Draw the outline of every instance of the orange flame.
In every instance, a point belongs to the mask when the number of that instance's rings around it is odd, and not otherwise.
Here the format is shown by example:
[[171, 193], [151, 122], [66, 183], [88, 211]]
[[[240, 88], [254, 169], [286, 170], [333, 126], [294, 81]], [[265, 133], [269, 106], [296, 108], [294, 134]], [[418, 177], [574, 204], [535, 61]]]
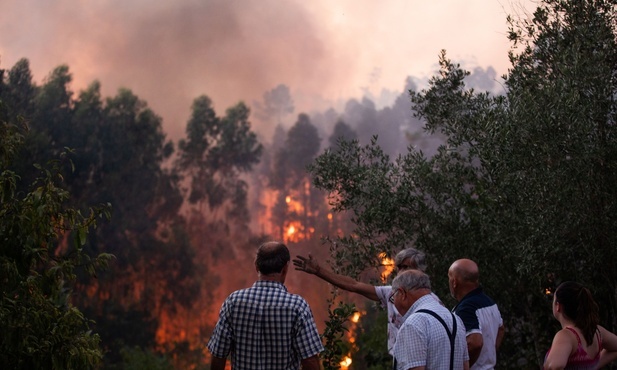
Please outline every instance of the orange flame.
[[341, 369], [343, 370], [347, 370], [351, 364], [352, 363], [352, 359], [348, 356], [346, 356], [340, 363]]
[[304, 232], [305, 234], [304, 226], [298, 221], [290, 221], [288, 225], [285, 230], [284, 237], [286, 243], [291, 242], [297, 242], [305, 238]]
[[290, 225], [290, 226], [287, 231], [287, 236], [290, 237], [294, 234], [296, 230], [295, 231], [295, 227], [294, 225]]
[[385, 253], [381, 253], [379, 257], [381, 258], [381, 264], [384, 268], [384, 270], [382, 274], [382, 280], [386, 280], [390, 274], [392, 274], [394, 270], [394, 263], [393, 259], [389, 258]]

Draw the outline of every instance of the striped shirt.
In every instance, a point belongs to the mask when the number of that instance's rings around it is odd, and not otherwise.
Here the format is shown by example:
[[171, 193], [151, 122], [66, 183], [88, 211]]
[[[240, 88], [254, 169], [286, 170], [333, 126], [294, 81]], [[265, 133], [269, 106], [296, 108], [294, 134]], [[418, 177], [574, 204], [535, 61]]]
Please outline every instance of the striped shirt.
[[212, 355], [224, 359], [231, 353], [231, 362], [233, 370], [299, 370], [301, 360], [318, 354], [324, 349], [320, 339], [310, 307], [302, 297], [289, 293], [282, 283], [270, 281], [258, 281], [250, 288], [236, 291], [225, 300], [219, 314], [219, 319], [208, 343], [208, 348]]

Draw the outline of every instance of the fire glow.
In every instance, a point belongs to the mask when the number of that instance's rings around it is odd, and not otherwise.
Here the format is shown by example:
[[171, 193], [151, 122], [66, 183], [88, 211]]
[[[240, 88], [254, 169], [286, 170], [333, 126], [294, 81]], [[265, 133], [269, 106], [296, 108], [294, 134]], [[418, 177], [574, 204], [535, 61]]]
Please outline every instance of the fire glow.
[[389, 276], [393, 273], [394, 269], [394, 261], [390, 258], [388, 257], [386, 253], [382, 253], [378, 256], [381, 260], [381, 266], [384, 267], [384, 271], [382, 273], [381, 277], [383, 281], [386, 281]]
[[348, 356], [346, 356], [340, 363], [341, 369], [345, 370], [348, 369], [352, 362], [352, 359]]

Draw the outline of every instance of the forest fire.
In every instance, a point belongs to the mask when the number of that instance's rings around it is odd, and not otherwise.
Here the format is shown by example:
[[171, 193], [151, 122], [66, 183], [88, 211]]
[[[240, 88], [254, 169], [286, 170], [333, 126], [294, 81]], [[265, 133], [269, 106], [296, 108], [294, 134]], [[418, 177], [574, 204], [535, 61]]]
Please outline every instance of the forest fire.
[[290, 212], [294, 212], [299, 214], [303, 212], [304, 210], [302, 205], [299, 201], [295, 200], [290, 196], [288, 194], [285, 199], [286, 203], [288, 206], [288, 211]]
[[294, 234], [296, 230], [294, 225], [290, 225], [286, 233], [288, 237], [290, 237]]
[[348, 340], [352, 347], [350, 353], [347, 354], [340, 363], [341, 369], [348, 369], [352, 362], [351, 354], [357, 351], [355, 334], [357, 327], [357, 325], [362, 315], [362, 313], [358, 311], [354, 313], [350, 319], [351, 324], [347, 332], [346, 336]]
[[300, 222], [296, 221], [288, 222], [286, 229], [285, 234], [283, 239], [285, 243], [294, 242], [298, 242], [304, 239], [304, 228]]
[[348, 369], [352, 362], [352, 359], [348, 356], [346, 356], [340, 363], [341, 369], [345, 370]]
[[384, 253], [383, 253], [379, 256], [381, 259], [381, 266], [385, 267], [383, 272], [382, 273], [381, 278], [384, 282], [393, 272], [394, 270], [394, 260], [390, 258]]

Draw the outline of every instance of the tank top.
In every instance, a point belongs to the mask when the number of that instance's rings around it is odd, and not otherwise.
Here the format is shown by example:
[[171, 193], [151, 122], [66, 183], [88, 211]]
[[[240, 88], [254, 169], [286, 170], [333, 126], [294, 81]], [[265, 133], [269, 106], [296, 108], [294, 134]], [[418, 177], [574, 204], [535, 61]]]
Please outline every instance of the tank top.
[[[602, 343], [600, 335], [598, 330], [596, 330], [596, 336], [598, 340], [598, 351], [595, 357], [591, 358], [587, 353], [576, 330], [570, 327], [565, 328], [569, 330], [574, 333], [577, 339], [578, 345], [576, 351], [572, 354], [570, 356], [564, 370], [593, 370], [597, 369], [599, 364], [600, 354], [602, 350]], [[547, 357], [550, 352], [550, 348], [547, 354]]]

